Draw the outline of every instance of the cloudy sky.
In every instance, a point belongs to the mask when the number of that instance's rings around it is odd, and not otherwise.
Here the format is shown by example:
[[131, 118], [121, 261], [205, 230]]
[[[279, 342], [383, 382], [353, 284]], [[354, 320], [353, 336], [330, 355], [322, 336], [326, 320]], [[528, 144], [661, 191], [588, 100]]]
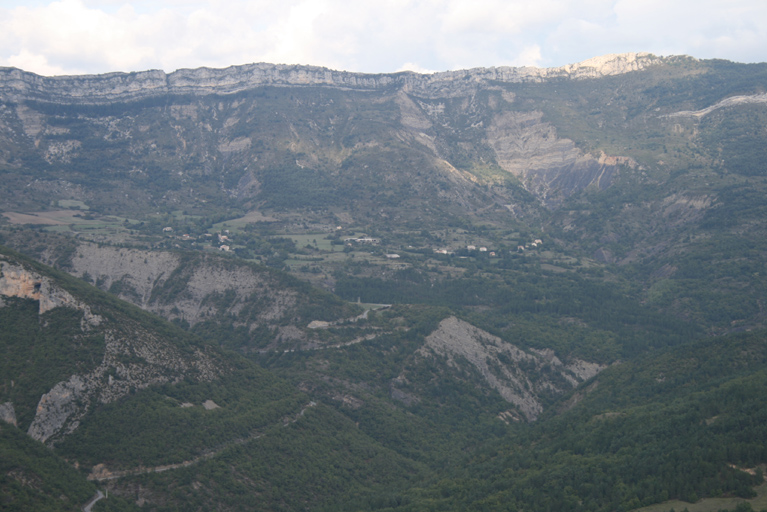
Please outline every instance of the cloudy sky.
[[358, 72], [391, 72], [406, 69], [423, 72], [505, 65], [559, 66], [610, 53], [646, 51], [660, 55], [685, 54], [700, 58], [721, 58], [743, 62], [767, 62], [767, 0], [234, 0], [228, 1], [206, 0], [0, 0], [0, 66], [12, 66], [44, 75], [96, 73], [161, 69], [169, 72], [181, 68], [218, 67], [255, 62], [310, 64]]

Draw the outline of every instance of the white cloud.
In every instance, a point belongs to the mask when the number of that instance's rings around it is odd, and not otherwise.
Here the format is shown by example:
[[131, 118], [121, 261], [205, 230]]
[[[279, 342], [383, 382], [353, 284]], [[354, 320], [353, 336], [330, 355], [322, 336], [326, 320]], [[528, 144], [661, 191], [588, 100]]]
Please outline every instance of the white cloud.
[[48, 61], [45, 55], [32, 53], [26, 49], [22, 49], [19, 54], [10, 56], [6, 59], [9, 66], [32, 71], [38, 74], [47, 76], [56, 75], [61, 75], [67, 73], [64, 69], [57, 66], [51, 66]]
[[299, 63], [366, 72], [388, 72], [408, 67], [418, 70], [440, 70], [488, 66], [513, 65], [558, 66], [602, 54], [630, 51], [649, 51], [659, 54], [685, 53], [700, 57], [717, 57], [749, 61], [764, 61], [767, 44], [767, 4], [762, 0], [587, 0], [499, 0], [358, 0], [229, 0], [27, 0], [26, 6], [0, 8], [0, 65], [14, 66], [43, 74], [84, 73], [160, 68], [169, 71], [183, 67], [221, 67], [252, 62]]
[[588, 54], [608, 53], [603, 49], [612, 48], [610, 52], [647, 51], [661, 55], [678, 54], [687, 54], [700, 58], [718, 57], [741, 61], [764, 61], [767, 57], [767, 28], [764, 22], [767, 18], [767, 3], [753, 0], [731, 0], [727, 2], [716, 0], [619, 0], [612, 2], [612, 15], [601, 19], [577, 16], [561, 24], [549, 34], [545, 47], [570, 61], [579, 60]]
[[542, 58], [541, 49], [537, 44], [535, 44], [523, 48], [514, 60], [512, 64], [514, 66], [525, 66], [540, 67]]
[[422, 74], [432, 74], [436, 72], [435, 70], [431, 70], [424, 68], [416, 63], [409, 62], [405, 63], [396, 70], [398, 72], [406, 71], [410, 71]]
[[14, 65], [26, 55], [34, 55], [44, 57], [25, 60], [35, 67], [29, 70], [45, 73], [55, 70], [65, 70], [70, 73], [80, 73], [98, 70], [133, 69], [149, 61], [154, 53], [153, 48], [141, 43], [141, 37], [157, 18], [135, 15], [130, 7], [122, 8], [114, 14], [108, 14], [100, 10], [87, 8], [80, 0], [61, 0], [42, 7], [32, 8], [19, 7], [10, 12], [10, 16], [3, 16], [0, 22], [0, 46], [3, 50], [2, 60], [9, 65]]
[[449, 3], [443, 26], [447, 33], [462, 33], [471, 32], [483, 34], [492, 33], [498, 33], [506, 35], [516, 35], [534, 28], [542, 24], [548, 24], [566, 15], [567, 11], [567, 2], [560, 0], [539, 0], [535, 2], [515, 0], [510, 1], [498, 0], [475, 0], [471, 3], [459, 0], [455, 0]]

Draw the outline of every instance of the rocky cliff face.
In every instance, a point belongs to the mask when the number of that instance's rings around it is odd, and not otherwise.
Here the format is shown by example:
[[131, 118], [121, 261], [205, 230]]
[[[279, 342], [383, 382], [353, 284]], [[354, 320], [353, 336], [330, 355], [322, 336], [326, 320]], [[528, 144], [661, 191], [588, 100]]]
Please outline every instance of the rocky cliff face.
[[647, 53], [628, 53], [594, 58], [579, 63], [555, 68], [513, 67], [482, 68], [436, 73], [427, 75], [408, 72], [389, 74], [366, 74], [337, 71], [313, 66], [254, 64], [218, 69], [201, 68], [179, 70], [169, 74], [156, 70], [132, 73], [113, 73], [102, 75], [58, 77], [44, 77], [12, 68], [0, 68], [0, 95], [14, 101], [29, 99], [70, 103], [96, 103], [134, 100], [169, 94], [230, 94], [265, 85], [290, 86], [314, 85], [367, 90], [390, 88], [400, 88], [412, 94], [433, 97], [462, 95], [480, 85], [495, 81], [511, 83], [540, 81], [555, 78], [578, 79], [595, 78], [640, 70], [664, 60]]
[[[106, 290], [113, 289], [119, 297], [145, 309], [149, 307], [154, 287], [163, 284], [180, 264], [180, 256], [175, 253], [100, 246], [93, 244], [81, 244], [71, 261], [71, 273], [79, 277], [89, 276], [101, 288]], [[115, 283], [120, 283], [119, 290], [115, 287]]]
[[203, 381], [216, 379], [222, 371], [210, 357], [198, 350], [190, 354], [168, 344], [165, 340], [134, 324], [130, 326], [122, 325], [118, 328], [112, 328], [105, 331], [106, 350], [101, 364], [90, 372], [72, 375], [68, 380], [57, 383], [51, 390], [40, 398], [35, 417], [28, 430], [28, 435], [42, 442], [54, 443], [77, 428], [81, 420], [93, 406], [99, 403], [106, 404], [128, 395], [132, 392], [154, 385], [179, 382], [187, 378]]
[[[79, 245], [68, 270], [74, 275], [82, 278], [87, 274], [104, 291], [110, 290], [124, 300], [171, 320], [183, 321], [192, 327], [203, 321], [217, 321], [222, 318], [228, 323], [234, 318], [234, 327], [245, 327], [248, 332], [265, 327], [273, 331], [275, 343], [314, 343], [318, 341], [316, 332], [306, 329], [309, 320], [303, 321], [299, 312], [300, 306], [307, 302], [307, 298], [295, 288], [282, 282], [280, 277], [266, 268], [216, 256], [196, 255], [101, 246], [86, 243]], [[325, 320], [334, 320], [333, 311], [329, 308]]]
[[13, 426], [17, 426], [17, 421], [16, 417], [15, 410], [11, 402], [6, 402], [0, 405], [0, 421], [13, 425]]
[[530, 421], [534, 421], [543, 410], [541, 394], [560, 394], [575, 387], [581, 382], [594, 376], [602, 370], [605, 366], [576, 359], [565, 365], [551, 350], [525, 351], [491, 334], [455, 317], [449, 317], [440, 322], [439, 328], [426, 337], [424, 346], [418, 351], [419, 357], [430, 358], [437, 356], [446, 358], [448, 366], [459, 368], [468, 363], [481, 375], [487, 385], [498, 392], [502, 397], [516, 407], [517, 414], [510, 410], [505, 417]]
[[[354, 219], [378, 216], [383, 208], [391, 218], [408, 207], [421, 208], [425, 202], [435, 209], [478, 210], [493, 204], [519, 203], [516, 189], [503, 188], [508, 180], [518, 180], [546, 206], [555, 207], [566, 197], [588, 186], [609, 187], [621, 166], [610, 159], [603, 161], [582, 152], [573, 141], [561, 137], [541, 112], [515, 102], [514, 86], [556, 80], [580, 81], [636, 71], [668, 62], [648, 54], [609, 55], [560, 68], [487, 68], [422, 75], [411, 72], [376, 75], [348, 73], [313, 67], [254, 64], [217, 70], [205, 69], [66, 77], [42, 77], [14, 69], [0, 68], [0, 165], [34, 167], [40, 174], [23, 173], [13, 179], [21, 193], [3, 199], [14, 208], [28, 208], [42, 197], [84, 201], [96, 209], [144, 212], [162, 207], [207, 209], [210, 204], [227, 201], [251, 208], [255, 202], [276, 206], [293, 202], [285, 197], [307, 196], [302, 183], [315, 182], [304, 206], [340, 206]], [[480, 170], [490, 167], [496, 174], [490, 178]]]
[[89, 306], [76, 299], [68, 292], [55, 284], [53, 280], [31, 271], [24, 267], [7, 260], [4, 256], [0, 255], [0, 296], [31, 299], [39, 302], [39, 314], [41, 315], [57, 307], [67, 307], [83, 312], [83, 329], [100, 325], [103, 319], [99, 316], [92, 313]]
[[527, 189], [549, 206], [556, 206], [565, 198], [575, 192], [593, 186], [602, 189], [607, 188], [612, 182], [622, 166], [636, 167], [637, 165], [632, 159], [624, 157], [606, 157], [596, 158], [579, 150], [571, 140], [558, 137], [556, 130], [552, 125], [544, 121], [542, 111], [510, 112], [496, 115], [487, 131], [487, 141], [494, 150], [498, 164], [505, 170], [517, 177], [524, 183]]
[[[138, 321], [113, 311], [107, 316], [93, 312], [105, 306], [89, 304], [75, 297], [53, 279], [8, 256], [0, 255], [0, 297], [32, 300], [39, 303], [39, 314], [44, 328], [48, 313], [61, 307], [81, 313], [80, 329], [92, 339], [103, 337], [104, 349], [102, 360], [94, 367], [72, 374], [68, 379], [54, 384], [51, 389], [40, 397], [33, 420], [28, 428], [28, 435], [42, 442], [53, 443], [75, 430], [84, 416], [97, 404], [110, 403], [138, 390], [153, 385], [176, 382], [186, 379], [206, 381], [216, 378], [224, 371], [218, 362], [199, 348], [177, 346], [165, 336], [143, 325]], [[0, 420], [16, 424], [14, 403], [7, 402], [0, 406]], [[50, 357], [66, 358], [52, 350]], [[28, 347], [38, 351], [41, 347]], [[68, 336], [57, 332], [56, 336]], [[86, 362], [77, 362], [78, 367]], [[12, 375], [3, 378], [16, 378]]]

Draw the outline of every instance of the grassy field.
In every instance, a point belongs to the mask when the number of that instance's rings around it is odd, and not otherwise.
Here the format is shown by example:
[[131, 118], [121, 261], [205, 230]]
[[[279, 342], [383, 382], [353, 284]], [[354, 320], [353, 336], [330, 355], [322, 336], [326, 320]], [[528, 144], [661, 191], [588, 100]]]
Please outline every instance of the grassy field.
[[242, 217], [227, 220], [213, 225], [212, 229], [218, 231], [225, 229], [242, 229], [248, 224], [258, 222], [274, 222], [279, 220], [273, 217], [265, 216], [257, 211], [252, 211]]
[[289, 238], [295, 241], [297, 248], [304, 248], [307, 244], [322, 251], [332, 252], [335, 251], [341, 252], [344, 248], [341, 246], [332, 246], [330, 240], [326, 239], [327, 233], [318, 233], [314, 234], [292, 235], [281, 235], [285, 238]]
[[89, 206], [82, 201], [76, 200], [65, 200], [63, 199], [58, 201], [58, 206], [62, 208], [74, 209], [85, 210], [89, 210]]
[[689, 512], [717, 512], [721, 510], [732, 510], [740, 503], [747, 502], [751, 504], [753, 510], [758, 511], [767, 510], [767, 483], [758, 486], [754, 489], [757, 493], [756, 497], [748, 500], [740, 498], [710, 498], [701, 500], [695, 503], [689, 503], [678, 500], [672, 500], [663, 503], [637, 509], [633, 512], [668, 512], [672, 509], [677, 512], [681, 512], [685, 510]]
[[2, 214], [13, 224], [51, 225], [65, 225], [74, 223], [72, 216], [77, 212], [67, 211], [57, 211], [55, 212], [39, 212], [26, 214], [13, 212], [6, 212]]
[[77, 226], [78, 229], [87, 229], [102, 226], [121, 226], [126, 218], [110, 216], [95, 218], [88, 213], [82, 214], [80, 210], [56, 210], [52, 211], [24, 213], [8, 212], [2, 213], [13, 224], [60, 226], [70, 225]]

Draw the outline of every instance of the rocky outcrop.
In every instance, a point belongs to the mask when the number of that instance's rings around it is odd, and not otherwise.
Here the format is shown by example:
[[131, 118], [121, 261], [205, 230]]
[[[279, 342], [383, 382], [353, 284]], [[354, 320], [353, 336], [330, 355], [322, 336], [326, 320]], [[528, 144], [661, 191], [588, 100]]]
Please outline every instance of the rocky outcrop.
[[626, 157], [602, 155], [596, 158], [579, 150], [571, 140], [558, 137], [555, 128], [550, 124], [543, 121], [543, 113], [539, 111], [523, 112], [511, 111], [496, 115], [487, 130], [487, 143], [494, 151], [499, 166], [520, 179], [527, 189], [549, 206], [556, 206], [565, 198], [573, 193], [591, 186], [603, 189], [609, 187], [622, 166], [636, 167], [636, 162]]
[[407, 72], [388, 74], [367, 74], [338, 71], [315, 66], [279, 65], [260, 63], [217, 69], [204, 68], [179, 70], [169, 74], [159, 70], [128, 73], [112, 73], [100, 75], [45, 77], [13, 68], [0, 68], [0, 98], [11, 101], [36, 100], [66, 103], [103, 103], [135, 100], [171, 94], [231, 94], [261, 86], [324, 86], [368, 90], [391, 88], [401, 88], [409, 93], [429, 97], [447, 97], [462, 95], [482, 84], [493, 82], [517, 83], [542, 81], [553, 78], [588, 79], [636, 71], [665, 61], [648, 53], [628, 53], [598, 57], [575, 64], [553, 68], [518, 67], [494, 67], [426, 74]]
[[[49, 392], [42, 396], [37, 407], [35, 418], [28, 430], [28, 435], [41, 442], [45, 442], [57, 433], [71, 433], [79, 425], [79, 420], [86, 411], [78, 404], [82, 399], [87, 397], [88, 393], [84, 379], [78, 375], [74, 375], [67, 381], [58, 383]], [[63, 428], [69, 422], [67, 432], [61, 432]]]
[[[221, 313], [243, 317], [239, 320], [253, 328], [260, 324], [275, 322], [290, 312], [298, 302], [297, 292], [278, 285], [267, 270], [203, 255], [196, 256], [193, 264], [183, 261], [178, 253], [111, 247], [85, 243], [79, 246], [71, 264], [71, 273], [79, 277], [90, 276], [100, 288], [113, 292], [121, 298], [169, 319], [180, 319], [192, 325]], [[172, 297], [166, 295], [172, 290]]]
[[[82, 313], [80, 327], [92, 340], [103, 336], [104, 350], [101, 362], [94, 368], [78, 371], [65, 380], [54, 384], [39, 400], [34, 417], [27, 431], [34, 439], [51, 444], [75, 430], [81, 420], [95, 403], [110, 403], [138, 390], [152, 385], [178, 382], [184, 379], [207, 381], [217, 378], [223, 370], [215, 360], [200, 349], [178, 346], [168, 339], [166, 334], [159, 334], [135, 320], [114, 311], [104, 316], [92, 312], [103, 306], [87, 304], [62, 287], [54, 277], [35, 270], [30, 266], [7, 255], [0, 255], [0, 297], [23, 299], [38, 301], [41, 316], [56, 308], [72, 309]], [[0, 420], [16, 424], [14, 406], [8, 402], [0, 405]]]
[[0, 405], [0, 421], [10, 424], [17, 427], [17, 420], [14, 408], [12, 402], [7, 402]]
[[715, 197], [711, 195], [702, 195], [692, 196], [683, 194], [673, 193], [663, 199], [660, 205], [660, 209], [664, 220], [668, 225], [675, 226], [679, 226], [691, 223], [702, 219], [706, 211], [714, 205]]
[[41, 315], [57, 307], [69, 307], [83, 312], [83, 318], [84, 326], [97, 326], [103, 321], [101, 317], [92, 313], [89, 306], [75, 299], [71, 294], [54, 283], [54, 281], [22, 266], [7, 261], [3, 261], [0, 255], [0, 296], [24, 298], [39, 301], [39, 314]]
[[187, 378], [204, 382], [217, 378], [222, 371], [214, 360], [199, 350], [187, 353], [134, 323], [107, 330], [105, 336], [105, 353], [101, 364], [89, 372], [72, 375], [68, 380], [57, 383], [50, 391], [42, 396], [37, 407], [35, 417], [28, 430], [28, 435], [42, 442], [53, 443], [75, 430], [94, 403], [110, 403], [141, 389], [154, 385], [179, 382]]
[[525, 351], [491, 334], [455, 317], [448, 317], [441, 322], [436, 330], [426, 337], [424, 346], [418, 351], [421, 357], [445, 356], [448, 365], [459, 368], [467, 362], [476, 369], [488, 385], [495, 390], [506, 400], [514, 405], [527, 421], [534, 421], [544, 409], [539, 396], [543, 393], [563, 393], [597, 374], [604, 366], [579, 360], [575, 360], [566, 365], [550, 350]]
[[179, 255], [175, 253], [111, 247], [85, 243], [80, 245], [71, 261], [71, 273], [79, 277], [89, 276], [100, 288], [108, 290], [116, 283], [120, 283], [120, 289], [116, 294], [121, 298], [146, 309], [151, 297], [154, 287], [163, 284], [180, 263]]

